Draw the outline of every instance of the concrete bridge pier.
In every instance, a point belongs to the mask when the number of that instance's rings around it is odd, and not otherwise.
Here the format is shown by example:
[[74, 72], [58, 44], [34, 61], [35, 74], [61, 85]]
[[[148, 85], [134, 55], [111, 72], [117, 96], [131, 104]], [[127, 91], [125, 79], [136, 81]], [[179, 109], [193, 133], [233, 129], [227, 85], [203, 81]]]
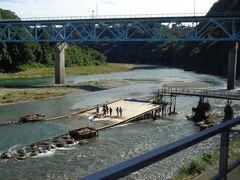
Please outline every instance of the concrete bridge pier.
[[65, 49], [67, 48], [67, 44], [65, 43], [60, 42], [56, 44], [54, 48], [55, 50], [55, 84], [64, 84], [65, 74]]
[[231, 44], [229, 48], [228, 65], [228, 78], [227, 89], [230, 90], [235, 88], [236, 75], [237, 63], [238, 44], [238, 42], [234, 42], [234, 44]]

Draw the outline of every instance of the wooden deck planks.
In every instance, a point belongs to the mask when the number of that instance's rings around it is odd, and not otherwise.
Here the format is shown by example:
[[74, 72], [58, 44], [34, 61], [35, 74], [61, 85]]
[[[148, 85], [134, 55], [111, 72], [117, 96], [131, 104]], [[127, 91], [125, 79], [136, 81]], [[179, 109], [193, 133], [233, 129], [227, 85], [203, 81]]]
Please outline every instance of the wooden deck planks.
[[[109, 109], [110, 107], [114, 110], [113, 111], [111, 118], [109, 114], [108, 114], [104, 117], [102, 114], [102, 108], [100, 108], [100, 119], [102, 120], [111, 121], [114, 123], [119, 123], [127, 121], [130, 119], [149, 111], [153, 111], [152, 110], [162, 107], [160, 105], [149, 103], [151, 102], [143, 102], [128, 100], [121, 100], [108, 104]], [[90, 117], [96, 114], [96, 110], [95, 109], [82, 113], [80, 116]], [[121, 107], [123, 112], [122, 115], [123, 116], [117, 116], [116, 108], [118, 107]]]

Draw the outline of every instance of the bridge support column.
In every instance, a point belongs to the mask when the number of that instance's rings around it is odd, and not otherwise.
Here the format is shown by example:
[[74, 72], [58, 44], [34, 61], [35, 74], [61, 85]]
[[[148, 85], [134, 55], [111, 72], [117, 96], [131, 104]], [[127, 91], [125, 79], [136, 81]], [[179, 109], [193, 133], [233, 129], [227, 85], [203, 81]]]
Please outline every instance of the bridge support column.
[[57, 43], [54, 48], [55, 48], [55, 84], [64, 84], [65, 74], [65, 49], [67, 48], [67, 44], [65, 43]]
[[238, 46], [238, 42], [234, 42], [234, 45], [231, 44], [229, 48], [228, 65], [228, 79], [227, 88], [228, 90], [236, 88], [235, 87], [236, 76], [237, 60]]

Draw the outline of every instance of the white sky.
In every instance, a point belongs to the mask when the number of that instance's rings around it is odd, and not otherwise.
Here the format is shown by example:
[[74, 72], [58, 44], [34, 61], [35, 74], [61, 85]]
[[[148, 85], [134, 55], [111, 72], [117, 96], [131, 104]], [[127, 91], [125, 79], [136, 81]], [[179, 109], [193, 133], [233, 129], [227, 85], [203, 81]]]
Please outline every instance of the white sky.
[[[70, 16], [91, 16], [93, 9], [96, 13], [96, 3], [98, 7], [98, 15], [113, 15], [148, 14], [157, 14], [180, 13], [194, 13], [194, 0], [0, 0], [0, 8], [7, 9], [14, 11], [16, 14], [22, 18], [33, 17], [47, 17]], [[205, 13], [209, 10], [213, 3], [219, 0], [195, 0], [196, 4], [195, 8], [197, 13]]]

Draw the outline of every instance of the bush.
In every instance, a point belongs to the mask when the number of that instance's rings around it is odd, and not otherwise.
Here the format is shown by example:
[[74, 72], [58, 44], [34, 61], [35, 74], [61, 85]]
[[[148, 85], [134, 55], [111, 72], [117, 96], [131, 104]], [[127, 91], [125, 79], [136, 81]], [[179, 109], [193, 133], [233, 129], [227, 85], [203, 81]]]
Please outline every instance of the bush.
[[81, 48], [77, 46], [71, 46], [66, 49], [66, 65], [67, 67], [76, 66], [81, 66], [98, 65], [105, 64], [106, 62], [106, 57], [102, 54], [97, 51], [94, 50], [87, 47]]
[[25, 71], [32, 68], [41, 68], [46, 67], [46, 65], [38, 63], [32, 63], [30, 64], [26, 64], [19, 66], [18, 70], [19, 69], [21, 71]]
[[193, 175], [197, 173], [197, 174], [202, 172], [205, 168], [205, 163], [200, 159], [193, 158], [190, 163], [187, 164], [182, 166], [180, 169], [180, 174], [186, 174]]
[[209, 164], [213, 164], [212, 163], [213, 156], [212, 153], [204, 153], [202, 156], [202, 160], [207, 163]]

